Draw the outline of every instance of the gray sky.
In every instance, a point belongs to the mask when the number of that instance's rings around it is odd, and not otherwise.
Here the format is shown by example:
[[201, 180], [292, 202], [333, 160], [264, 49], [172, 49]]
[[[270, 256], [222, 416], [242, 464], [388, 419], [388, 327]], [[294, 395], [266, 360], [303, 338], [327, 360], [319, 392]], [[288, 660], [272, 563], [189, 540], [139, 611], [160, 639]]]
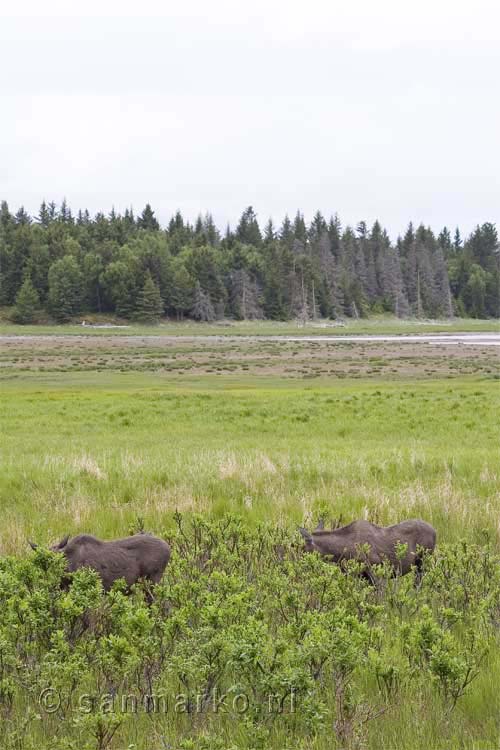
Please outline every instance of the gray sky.
[[88, 207], [91, 212], [132, 207], [138, 212], [149, 201], [163, 224], [177, 208], [189, 219], [210, 209], [220, 227], [236, 221], [244, 208], [252, 203], [262, 224], [270, 215], [277, 221], [300, 208], [308, 220], [317, 208], [328, 215], [336, 210], [345, 224], [379, 218], [393, 236], [403, 231], [410, 219], [439, 228], [444, 224], [468, 231], [477, 223], [500, 220], [500, 64], [500, 6], [496, 0], [421, 0], [417, 3], [400, 0], [266, 0], [184, 0], [177, 2], [88, 0], [84, 3], [27, 0], [22, 4], [0, 0], [0, 194], [13, 209], [22, 204], [35, 213], [42, 199], [59, 201], [65, 196], [73, 209]]

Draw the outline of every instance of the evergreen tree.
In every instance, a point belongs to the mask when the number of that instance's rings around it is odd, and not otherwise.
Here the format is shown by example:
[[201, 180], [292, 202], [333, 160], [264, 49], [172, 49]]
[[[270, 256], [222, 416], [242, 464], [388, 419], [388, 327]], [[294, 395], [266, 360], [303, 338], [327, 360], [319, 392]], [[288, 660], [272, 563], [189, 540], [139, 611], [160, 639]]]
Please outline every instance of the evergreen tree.
[[174, 216], [170, 219], [167, 232], [171, 235], [184, 232], [185, 228], [184, 220], [181, 213], [178, 209]]
[[10, 224], [2, 232], [5, 242], [0, 263], [2, 275], [2, 287], [5, 304], [13, 304], [17, 293], [22, 285], [29, 262], [31, 252], [33, 248], [33, 227], [28, 223]]
[[100, 255], [94, 252], [90, 252], [85, 255], [83, 259], [83, 269], [84, 299], [86, 306], [89, 310], [96, 310], [101, 312], [102, 308], [102, 300], [101, 277], [104, 269], [102, 259]]
[[493, 272], [498, 268], [498, 253], [499, 249], [498, 236], [496, 228], [492, 223], [486, 223], [481, 226], [478, 226], [469, 239], [467, 243], [467, 248], [471, 255], [474, 262], [486, 271]]
[[233, 232], [229, 223], [227, 223], [224, 236], [224, 243], [226, 247], [231, 247], [233, 243], [235, 240], [235, 236]]
[[57, 217], [57, 207], [54, 201], [52, 201], [48, 204], [49, 222], [55, 221]]
[[5, 232], [14, 227], [14, 218], [10, 212], [8, 204], [4, 199], [0, 204], [0, 225]]
[[214, 246], [218, 245], [220, 241], [220, 237], [219, 232], [215, 224], [212, 214], [208, 213], [205, 216], [203, 221], [204, 233], [206, 237], [206, 240], [209, 245]]
[[292, 230], [294, 238], [299, 241], [305, 245], [307, 241], [307, 228], [304, 219], [303, 215], [298, 210], [293, 223], [293, 228]]
[[256, 214], [250, 205], [242, 214], [236, 230], [236, 237], [241, 243], [258, 246], [262, 243], [262, 238]]
[[19, 291], [16, 296], [14, 309], [12, 315], [13, 321], [20, 324], [28, 324], [34, 322], [40, 309], [40, 301], [36, 290], [33, 285], [29, 276], [27, 275]]
[[279, 232], [279, 239], [284, 243], [289, 246], [291, 246], [294, 237], [293, 233], [292, 224], [287, 214], [283, 221], [281, 228]]
[[17, 213], [16, 212], [15, 221], [17, 225], [25, 226], [31, 224], [31, 218], [25, 210], [23, 206], [21, 206]]
[[264, 239], [266, 242], [270, 242], [276, 239], [276, 233], [272, 219], [270, 218], [267, 223], [264, 230]]
[[438, 236], [438, 243], [443, 252], [446, 258], [452, 251], [453, 247], [450, 233], [447, 227], [445, 226]]
[[308, 236], [311, 243], [318, 242], [327, 230], [327, 225], [325, 220], [323, 216], [320, 211], [317, 211], [314, 216], [309, 229]]
[[200, 282], [201, 288], [209, 294], [212, 304], [216, 305], [225, 301], [226, 291], [222, 278], [220, 264], [220, 254], [213, 248], [209, 246], [194, 247], [182, 254], [187, 269], [192, 278]]
[[365, 221], [360, 221], [357, 226], [356, 229], [357, 234], [358, 238], [363, 239], [367, 237], [368, 230], [367, 225]]
[[158, 231], [160, 227], [159, 228], [159, 223], [155, 217], [152, 209], [149, 203], [147, 203], [141, 215], [137, 221], [137, 224], [139, 228], [150, 231]]
[[339, 251], [341, 262], [340, 282], [344, 304], [344, 311], [346, 315], [357, 318], [364, 316], [367, 312], [367, 304], [366, 291], [368, 283], [366, 264], [362, 247], [351, 228], [347, 226], [342, 235]]
[[34, 226], [31, 233], [32, 239], [29, 250], [29, 256], [26, 265], [27, 272], [39, 297], [41, 304], [46, 305], [48, 294], [48, 273], [51, 263], [50, 251], [46, 239], [45, 231], [39, 226]]
[[336, 261], [331, 246], [331, 241], [328, 231], [325, 229], [319, 239], [313, 246], [313, 250], [317, 263], [317, 284], [319, 296], [321, 313], [325, 317], [336, 318], [343, 314], [343, 300], [340, 287]]
[[205, 244], [204, 229], [203, 221], [202, 216], [201, 214], [198, 214], [195, 224], [195, 230], [194, 228], [195, 236], [198, 237], [202, 237], [203, 239], [202, 245], [203, 244]]
[[342, 232], [342, 228], [341, 223], [336, 213], [335, 216], [331, 217], [328, 226], [328, 234], [331, 246], [332, 251], [337, 261], [339, 261], [340, 249], [341, 236]]
[[62, 223], [66, 223], [70, 224], [73, 223], [73, 219], [71, 211], [67, 204], [66, 199], [63, 199], [59, 212], [58, 221]]
[[127, 235], [132, 233], [135, 226], [135, 219], [134, 214], [132, 208], [126, 209], [123, 218], [123, 222], [126, 228]]
[[75, 259], [71, 256], [66, 256], [52, 263], [49, 271], [48, 278], [49, 284], [48, 303], [50, 312], [57, 321], [62, 322], [66, 322], [79, 313], [81, 309], [83, 278], [79, 267]]
[[136, 320], [142, 323], [147, 323], [154, 324], [158, 323], [163, 312], [163, 303], [158, 285], [154, 282], [150, 272], [147, 271], [144, 284], [138, 296], [134, 316]]
[[40, 207], [39, 215], [38, 220], [41, 226], [47, 228], [49, 224], [50, 218], [49, 210], [45, 201], [43, 201]]
[[115, 311], [117, 315], [123, 318], [128, 318], [132, 315], [136, 305], [136, 301], [138, 293], [134, 271], [129, 263], [124, 260], [117, 260], [108, 264], [105, 270], [100, 277], [104, 294], [104, 309], [110, 309]]
[[466, 285], [462, 293], [462, 298], [466, 309], [469, 315], [474, 318], [482, 318], [486, 317], [486, 303], [487, 273], [482, 267], [477, 264], [472, 264]]
[[189, 313], [193, 305], [194, 282], [181, 259], [175, 259], [172, 281], [172, 285], [170, 301], [171, 306], [175, 312], [178, 319], [183, 319], [184, 315]]

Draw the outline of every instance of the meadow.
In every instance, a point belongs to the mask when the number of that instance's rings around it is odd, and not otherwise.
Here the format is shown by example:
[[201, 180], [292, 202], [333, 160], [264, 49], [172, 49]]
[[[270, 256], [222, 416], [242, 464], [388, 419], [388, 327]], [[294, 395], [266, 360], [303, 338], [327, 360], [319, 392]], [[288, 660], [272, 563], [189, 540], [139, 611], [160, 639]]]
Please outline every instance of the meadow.
[[0, 307], [0, 335], [85, 335], [99, 336], [109, 334], [109, 325], [113, 326], [113, 336], [129, 335], [170, 336], [246, 336], [323, 335], [328, 332], [337, 335], [364, 334], [403, 334], [426, 333], [470, 333], [499, 332], [499, 321], [494, 319], [455, 318], [438, 320], [425, 318], [401, 319], [387, 314], [370, 316], [369, 318], [349, 318], [337, 320], [310, 320], [305, 324], [299, 321], [253, 320], [225, 320], [208, 323], [191, 320], [177, 321], [171, 319], [162, 321], [159, 325], [148, 325], [132, 323], [109, 314], [90, 313], [81, 316], [71, 324], [57, 325], [49, 320], [33, 325], [16, 325], [11, 322], [12, 308]]
[[[52, 329], [48, 336], [3, 339], [0, 362], [1, 444], [0, 502], [2, 511], [0, 589], [8, 604], [0, 621], [0, 695], [5, 747], [171, 748], [310, 748], [497, 747], [500, 735], [498, 634], [500, 590], [500, 412], [499, 359], [494, 347], [251, 341], [187, 339], [176, 341], [140, 335], [55, 336]], [[84, 717], [68, 708], [45, 716], [26, 684], [56, 685], [66, 696], [77, 675], [82, 685], [119, 692], [148, 678], [166, 690], [243, 687], [257, 696], [298, 683], [298, 711], [269, 724], [259, 713], [221, 716], [120, 716], [100, 710]], [[408, 577], [371, 588], [352, 571], [346, 575], [312, 556], [301, 556], [297, 525], [313, 527], [321, 515], [334, 526], [361, 517], [383, 525], [418, 516], [436, 526], [439, 549], [419, 590]], [[81, 575], [68, 595], [57, 592], [57, 566], [45, 552], [30, 555], [27, 539], [46, 545], [67, 534], [87, 532], [107, 538], [127, 535], [140, 527], [171, 540], [173, 557], [154, 608], [144, 608], [140, 592], [130, 599], [118, 592], [103, 599], [93, 578]], [[34, 605], [40, 609], [59, 641], [37, 621], [26, 632], [26, 609]], [[81, 630], [85, 610], [93, 612], [100, 625]], [[164, 655], [163, 662], [144, 662], [148, 649]], [[197, 611], [186, 609], [191, 596]]]

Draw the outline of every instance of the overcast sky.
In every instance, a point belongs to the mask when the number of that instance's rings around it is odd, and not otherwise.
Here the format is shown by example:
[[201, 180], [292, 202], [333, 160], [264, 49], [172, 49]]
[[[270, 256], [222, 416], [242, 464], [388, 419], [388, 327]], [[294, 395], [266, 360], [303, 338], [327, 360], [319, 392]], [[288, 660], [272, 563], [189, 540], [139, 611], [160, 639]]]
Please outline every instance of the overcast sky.
[[0, 194], [14, 210], [22, 204], [36, 214], [41, 201], [67, 199], [73, 210], [87, 206], [92, 213], [131, 206], [138, 212], [149, 201], [163, 224], [177, 208], [189, 219], [210, 210], [219, 226], [236, 222], [244, 207], [252, 204], [263, 224], [270, 215], [277, 221], [300, 208], [308, 220], [317, 208], [327, 215], [338, 212], [344, 224], [379, 218], [393, 236], [403, 231], [410, 219], [439, 228], [458, 224], [466, 232], [483, 221], [500, 221], [500, 6], [496, 0], [422, 0], [410, 3], [406, 0], [251, 0], [108, 1], [78, 3], [26, 0], [23, 4], [0, 1]]

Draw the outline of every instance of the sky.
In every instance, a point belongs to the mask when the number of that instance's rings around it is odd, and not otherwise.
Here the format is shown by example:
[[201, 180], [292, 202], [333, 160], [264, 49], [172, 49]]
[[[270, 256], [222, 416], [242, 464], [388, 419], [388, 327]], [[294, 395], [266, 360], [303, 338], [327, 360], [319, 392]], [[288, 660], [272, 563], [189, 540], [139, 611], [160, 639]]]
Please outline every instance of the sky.
[[34, 214], [43, 200], [67, 200], [71, 207], [107, 212], [132, 207], [139, 213], [148, 201], [163, 225], [178, 208], [188, 220], [210, 210], [218, 226], [235, 225], [244, 208], [252, 204], [262, 225], [271, 216], [277, 224], [300, 209], [308, 221], [317, 209], [327, 216], [337, 211], [344, 225], [379, 219], [394, 237], [405, 230], [409, 220], [439, 228], [459, 226], [465, 234], [484, 221], [500, 222], [500, 6], [496, 0], [421, 0], [417, 4], [396, 0], [270, 0], [94, 1], [79, 3], [0, 0], [0, 195], [14, 211], [21, 205]]

